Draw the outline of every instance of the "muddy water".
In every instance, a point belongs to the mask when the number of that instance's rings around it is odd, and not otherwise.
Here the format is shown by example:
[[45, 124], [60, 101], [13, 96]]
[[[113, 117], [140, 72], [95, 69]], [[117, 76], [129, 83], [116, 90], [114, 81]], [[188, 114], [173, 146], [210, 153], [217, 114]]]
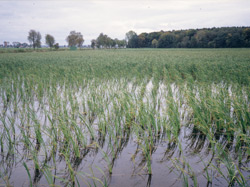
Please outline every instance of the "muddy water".
[[[95, 177], [102, 180], [106, 179], [109, 186], [183, 186], [183, 180], [180, 172], [173, 167], [175, 161], [182, 161], [185, 154], [185, 160], [189, 163], [197, 177], [198, 184], [209, 184], [204, 176], [204, 172], [202, 170], [204, 167], [203, 162], [206, 163], [211, 160], [211, 155], [205, 156], [204, 150], [195, 154], [195, 150], [185, 149], [184, 154], [180, 156], [177, 148], [171, 157], [166, 157], [167, 145], [163, 142], [158, 145], [156, 150], [152, 156], [152, 175], [148, 175], [144, 168], [145, 164], [142, 155], [138, 155], [134, 161], [133, 156], [137, 150], [137, 144], [130, 140], [128, 144], [116, 158], [113, 168], [112, 174], [107, 173], [107, 165], [101, 153], [94, 153], [90, 151], [87, 156], [78, 163], [76, 164], [78, 175], [85, 175], [84, 179], [78, 178], [80, 186], [86, 186], [86, 181], [92, 185], [97, 184], [97, 186], [102, 186], [98, 181], [90, 179], [88, 176]], [[10, 169], [11, 170], [9, 180], [12, 185], [17, 186], [21, 184], [24, 186], [28, 186], [29, 182], [27, 174], [21, 163], [13, 163]], [[65, 161], [61, 160], [57, 157], [56, 168], [52, 169], [52, 174], [63, 178], [67, 178], [68, 174]], [[40, 187], [47, 184], [45, 177], [35, 173], [33, 169], [33, 161], [27, 161], [28, 167], [30, 168], [30, 172], [32, 176], [32, 182], [36, 181]], [[226, 181], [216, 172], [214, 172], [213, 186], [227, 186]], [[66, 184], [55, 179], [55, 184], [64, 186]], [[105, 176], [97, 169], [97, 167], [101, 168], [105, 173]], [[183, 132], [180, 136], [181, 140], [183, 137], [183, 143], [185, 140]], [[190, 178], [189, 184], [193, 184]], [[187, 142], [185, 146], [188, 146]], [[78, 161], [72, 161], [73, 163]], [[50, 165], [49, 161], [47, 164]]]
[[[99, 182], [91, 179], [85, 176], [95, 177], [102, 180], [106, 179], [109, 186], [183, 186], [183, 180], [180, 172], [173, 167], [175, 161], [182, 161], [184, 156], [185, 161], [189, 163], [197, 177], [198, 184], [207, 184], [207, 180], [203, 175], [202, 167], [204, 168], [203, 162], [206, 163], [211, 160], [211, 155], [205, 156], [205, 149], [199, 152], [195, 153], [196, 150], [188, 149], [188, 140], [184, 138], [184, 132], [181, 132], [180, 137], [183, 143], [184, 154], [180, 155], [178, 148], [175, 149], [172, 157], [166, 156], [167, 148], [167, 142], [162, 142], [158, 144], [156, 150], [152, 155], [152, 175], [148, 175], [145, 169], [145, 162], [142, 155], [138, 154], [134, 160], [133, 156], [138, 150], [138, 145], [131, 139], [128, 144], [116, 158], [114, 162], [112, 175], [107, 172], [107, 164], [103, 158], [103, 156], [100, 152], [90, 151], [81, 161], [71, 160], [74, 166], [79, 175], [84, 175], [84, 179], [78, 178], [80, 186], [87, 186], [85, 182], [89, 183], [92, 185], [97, 184], [97, 186], [102, 186]], [[13, 162], [15, 163], [9, 165], [11, 168], [4, 168], [10, 170], [8, 173], [10, 176], [9, 180], [12, 185], [17, 186], [28, 186], [29, 182], [26, 170], [21, 163], [16, 162], [14, 157], [8, 162]], [[57, 157], [56, 160], [56, 168], [51, 170], [52, 174], [64, 178], [68, 178], [68, 174], [65, 161]], [[35, 173], [32, 159], [26, 163], [30, 169], [30, 172], [32, 176], [32, 182], [36, 181], [41, 186], [45, 185], [46, 187], [47, 182], [44, 176]], [[215, 172], [213, 183], [214, 186], [227, 186], [226, 181]], [[66, 184], [55, 179], [55, 185], [64, 185]], [[97, 168], [97, 167], [101, 168], [105, 174], [104, 176]], [[47, 162], [48, 165], [54, 165], [54, 163]], [[191, 185], [193, 182], [189, 179]], [[90, 171], [93, 170], [93, 173]]]
[[[105, 182], [110, 186], [181, 186], [187, 184], [194, 185], [196, 180], [199, 186], [228, 186], [228, 180], [222, 176], [227, 176], [227, 169], [225, 165], [220, 165], [217, 153], [212, 151], [207, 135], [202, 133], [194, 124], [190, 123], [192, 111], [185, 96], [185, 84], [182, 89], [174, 84], [168, 86], [162, 83], [157, 86], [156, 95], [153, 97], [154, 82], [150, 80], [140, 86], [132, 83], [122, 86], [125, 81], [120, 82], [109, 82], [96, 86], [90, 83], [85, 87], [72, 92], [63, 87], [58, 87], [56, 98], [44, 98], [40, 101], [34, 97], [29, 103], [24, 103], [23, 99], [18, 99], [17, 108], [12, 101], [7, 107], [1, 104], [1, 129], [2, 138], [0, 162], [1, 185], [28, 186], [31, 181], [34, 185], [47, 186], [49, 179], [54, 185], [64, 186], [71, 185], [89, 186], [102, 186]], [[60, 145], [64, 146], [63, 141], [56, 143], [58, 147], [54, 149], [48, 129], [54, 125], [48, 118], [54, 118], [56, 128], [61, 128], [60, 120], [69, 123], [68, 119], [74, 118], [82, 132], [87, 146], [81, 149], [80, 158], [72, 156], [69, 161], [77, 179], [75, 183], [71, 183], [67, 160], [60, 153]], [[158, 125], [159, 134], [153, 137], [153, 144], [151, 150], [151, 161], [152, 175], [148, 175], [147, 162], [142, 148], [144, 143], [136, 133], [136, 125], [140, 125], [139, 101], [143, 101], [146, 114], [151, 110], [155, 112], [155, 120]], [[116, 124], [116, 120], [120, 119], [121, 127], [126, 125], [126, 114], [121, 112], [121, 118], [117, 118], [117, 110], [121, 108], [126, 98], [118, 95], [128, 94], [131, 102], [130, 109], [135, 109], [135, 126], [129, 132], [123, 129], [118, 137], [111, 135], [111, 131], [115, 134], [119, 131], [111, 126]], [[180, 128], [174, 142], [167, 137], [164, 127], [171, 127], [171, 117], [168, 112], [169, 108], [168, 101], [173, 101], [180, 124]], [[44, 144], [37, 148], [35, 124], [40, 123]], [[84, 126], [77, 115], [84, 114], [84, 119], [92, 128], [95, 138], [91, 139], [88, 128]], [[33, 144], [33, 148], [24, 146], [22, 134], [23, 129]], [[32, 153], [36, 149], [41, 170], [35, 170]], [[100, 134], [102, 124], [109, 122], [111, 130], [104, 135]], [[228, 148], [234, 150], [234, 145], [228, 144], [222, 136], [215, 140], [222, 142], [224, 147], [232, 146]], [[248, 158], [243, 156], [241, 163], [242, 168], [250, 168]], [[212, 92], [216, 95], [222, 86], [212, 85]], [[242, 174], [247, 178], [250, 174], [248, 169], [242, 169]], [[233, 152], [230, 157], [234, 158], [235, 164], [238, 164], [238, 157]], [[198, 101], [201, 96], [195, 87], [194, 94]], [[230, 86], [227, 90], [229, 96], [234, 97]], [[10, 151], [9, 137], [15, 146]], [[234, 115], [233, 103], [230, 107], [230, 115]], [[58, 120], [55, 116], [60, 113], [63, 117]], [[23, 163], [29, 168], [30, 180], [26, 169]], [[140, 97], [142, 89], [145, 88], [144, 96]], [[119, 141], [119, 147], [115, 143], [114, 137]], [[64, 117], [61, 111], [66, 112], [68, 116]], [[216, 166], [220, 167], [221, 173], [216, 170]], [[95, 112], [103, 106], [102, 112]], [[44, 172], [46, 167], [50, 177]], [[110, 161], [105, 160], [105, 153]], [[107, 168], [112, 167], [112, 174]], [[208, 180], [206, 171], [211, 179]], [[79, 104], [74, 108], [74, 104]], [[35, 111], [33, 114], [29, 110]], [[144, 133], [148, 133], [147, 128]], [[51, 150], [56, 150], [53, 154]]]

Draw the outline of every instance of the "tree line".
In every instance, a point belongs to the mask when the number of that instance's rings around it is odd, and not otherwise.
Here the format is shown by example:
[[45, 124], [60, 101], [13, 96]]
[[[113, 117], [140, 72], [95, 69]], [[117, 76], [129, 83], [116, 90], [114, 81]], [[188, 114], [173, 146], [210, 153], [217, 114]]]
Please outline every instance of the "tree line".
[[[69, 35], [66, 38], [67, 43], [68, 41], [68, 46], [71, 47], [80, 47], [82, 46], [84, 41], [83, 36], [80, 32], [72, 31], [71, 31]], [[30, 30], [27, 38], [33, 48], [33, 49], [42, 47], [41, 46], [41, 37], [42, 39], [40, 32], [34, 30]], [[57, 43], [55, 43], [55, 39], [52, 35], [48, 34], [46, 34], [45, 39], [45, 43], [51, 48], [59, 49], [59, 44]]]
[[122, 48], [126, 47], [126, 39], [122, 40], [116, 39], [118, 38], [113, 39], [107, 35], [102, 33], [100, 33], [100, 34], [96, 39], [92, 39], [91, 42], [91, 46], [93, 49], [96, 48]]
[[[100, 34], [96, 39], [92, 39], [91, 42], [91, 46], [93, 49], [96, 48], [122, 48], [126, 47], [126, 39], [122, 40], [116, 39], [118, 38], [113, 39], [107, 35], [102, 33], [100, 33]], [[68, 47], [77, 47], [81, 48], [84, 42], [84, 39], [82, 34], [80, 33], [82, 32], [71, 31], [67, 37], [66, 38], [67, 44], [68, 42]], [[41, 46], [41, 36], [40, 32], [34, 30], [30, 30], [28, 36], [28, 40], [33, 48], [40, 48]], [[55, 44], [55, 40], [53, 36], [49, 34], [48, 33], [45, 37], [46, 44], [51, 48], [55, 47], [56, 48], [60, 47], [58, 43]]]
[[[33, 49], [38, 48], [42, 47], [41, 46], [41, 37], [42, 39], [40, 32], [34, 30], [30, 30], [28, 34], [28, 37], [27, 38], [33, 48]], [[45, 43], [51, 48], [59, 49], [57, 48], [59, 48], [59, 44], [54, 42], [56, 41], [55, 40], [53, 36], [49, 34], [46, 34], [45, 39]]]
[[215, 28], [195, 29], [167, 31], [154, 32], [148, 33], [142, 33], [138, 35], [135, 31], [130, 31], [126, 33], [127, 47], [130, 48], [233, 48], [246, 47], [250, 47], [250, 27], [223, 27], [221, 28]]
[[[229, 48], [250, 47], [250, 27], [224, 27], [220, 28], [214, 28], [194, 29], [171, 31], [163, 31], [147, 33], [142, 33], [138, 35], [133, 31], [126, 32], [125, 39], [121, 40], [117, 39], [118, 38], [113, 39], [107, 35], [102, 33], [95, 39], [91, 39], [91, 46], [93, 49], [98, 48], [160, 48]], [[81, 32], [71, 31], [66, 38], [69, 47], [77, 47], [81, 48], [84, 42], [84, 38]], [[41, 33], [34, 30], [30, 30], [28, 36], [28, 40], [34, 49], [41, 47]], [[59, 49], [59, 44], [55, 43], [55, 39], [51, 34], [46, 34], [45, 39], [47, 45], [51, 48]]]

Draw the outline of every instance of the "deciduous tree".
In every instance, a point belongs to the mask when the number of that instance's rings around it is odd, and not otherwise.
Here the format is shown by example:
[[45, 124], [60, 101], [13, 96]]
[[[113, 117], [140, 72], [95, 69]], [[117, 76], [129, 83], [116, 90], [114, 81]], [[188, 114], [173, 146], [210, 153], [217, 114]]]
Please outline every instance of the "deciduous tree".
[[33, 47], [33, 49], [40, 47], [41, 47], [41, 36], [40, 32], [38, 32], [34, 30], [31, 30], [29, 31], [28, 40]]
[[48, 34], [45, 36], [46, 44], [51, 48], [54, 46], [55, 40], [53, 36], [49, 34]]
[[138, 46], [138, 37], [136, 33], [135, 32], [131, 30], [132, 31], [127, 32], [126, 35], [125, 40], [126, 38], [128, 48], [137, 48]]
[[68, 46], [71, 47], [81, 47], [84, 42], [83, 35], [79, 32], [73, 31], [72, 30], [68, 36], [67, 35], [66, 41], [68, 42]]
[[91, 48], [94, 49], [95, 49], [95, 48], [97, 44], [96, 40], [94, 39], [92, 39], [91, 42]]
[[158, 45], [158, 41], [155, 39], [153, 39], [152, 44], [152, 45], [155, 49]]

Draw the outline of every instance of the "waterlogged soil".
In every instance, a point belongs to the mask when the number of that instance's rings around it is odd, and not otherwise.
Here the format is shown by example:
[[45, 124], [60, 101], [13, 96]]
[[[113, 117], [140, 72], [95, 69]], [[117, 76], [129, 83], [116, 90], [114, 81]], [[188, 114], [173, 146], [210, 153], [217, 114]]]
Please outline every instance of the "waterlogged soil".
[[[140, 187], [145, 186], [181, 186], [185, 184], [180, 173], [174, 167], [175, 160], [182, 162], [184, 157], [186, 162], [188, 162], [193, 171], [196, 175], [197, 179], [197, 183], [201, 186], [227, 186], [226, 180], [216, 172], [214, 172], [212, 185], [210, 184], [204, 176], [204, 170], [203, 172], [204, 165], [211, 161], [211, 154], [206, 155], [205, 150], [207, 148], [201, 149], [204, 151], [198, 151], [194, 149], [190, 149], [188, 144], [189, 140], [185, 136], [185, 132], [187, 129], [183, 128], [179, 137], [183, 143], [182, 145], [185, 152], [181, 156], [177, 147], [172, 150], [169, 149], [167, 143], [162, 140], [162, 142], [158, 144], [155, 151], [152, 155], [152, 175], [147, 174], [145, 166], [145, 161], [142, 155], [139, 154], [134, 160], [133, 156], [138, 150], [138, 144], [131, 138], [123, 149], [117, 156], [114, 162], [112, 173], [107, 172], [108, 168], [102, 153], [92, 150], [81, 160], [74, 160], [70, 161], [75, 165], [76, 171], [86, 176], [90, 176], [84, 179], [80, 177], [78, 179], [80, 186], [96, 185], [98, 186], [102, 186], [97, 179], [104, 181], [105, 177], [109, 186], [118, 186], [122, 187], [129, 186], [136, 186]], [[8, 158], [1, 157], [1, 163], [5, 165], [4, 170], [8, 170], [10, 184], [14, 186], [29, 186], [29, 181], [28, 175], [20, 160], [19, 164], [17, 159], [13, 156]], [[58, 181], [57, 177], [53, 178], [55, 185], [65, 186], [65, 183], [61, 180], [68, 177], [68, 174], [65, 161], [58, 157], [56, 159], [56, 168], [50, 170], [54, 177], [55, 176], [62, 178]], [[25, 161], [30, 169], [31, 180], [39, 186], [47, 186], [47, 182], [45, 176], [40, 173], [36, 173], [34, 170], [33, 160], [29, 159]], [[172, 156], [168, 156], [167, 151], [173, 151]], [[189, 178], [189, 184], [193, 184], [192, 180]], [[216, 158], [211, 162], [216, 164]], [[106, 174], [104, 176], [100, 169]], [[94, 176], [96, 179], [89, 179]], [[245, 173], [246, 177], [250, 173]], [[50, 161], [46, 164], [50, 165]], [[226, 169], [224, 168], [224, 172], [226, 173]], [[106, 150], [106, 145], [103, 150]], [[3, 181], [0, 182], [4, 185]]]
[[[33, 98], [25, 103], [17, 91], [17, 101], [8, 102], [4, 101], [5, 96], [1, 97], [1, 139], [0, 172], [1, 176], [0, 185], [27, 186], [31, 184], [39, 186], [48, 186], [48, 183], [61, 186], [101, 186], [105, 185], [112, 186], [181, 186], [185, 185], [196, 186], [228, 186], [230, 182], [229, 171], [234, 171], [233, 175], [239, 178], [244, 177], [246, 181], [245, 185], [249, 185], [250, 165], [249, 156], [243, 152], [248, 150], [243, 142], [242, 147], [238, 147], [237, 140], [238, 134], [234, 133], [229, 142], [228, 137], [222, 134], [214, 138], [212, 143], [209, 135], [204, 133], [194, 120], [195, 116], [193, 107], [189, 105], [186, 85], [179, 86], [174, 84], [167, 85], [163, 83], [158, 83], [155, 96], [154, 91], [155, 83], [149, 79], [145, 84], [137, 85], [131, 82], [121, 86], [125, 81], [121, 80], [112, 82], [106, 82], [93, 87], [94, 83], [89, 83], [84, 87], [70, 90], [62, 86], [57, 88], [55, 98], [49, 97], [49, 93], [40, 98], [34, 93]], [[236, 95], [232, 87], [222, 84], [210, 86], [211, 98], [216, 99], [222, 89], [227, 92], [226, 97], [232, 98]], [[72, 123], [76, 123], [83, 135], [82, 140], [87, 141], [82, 145], [75, 150], [72, 144], [78, 140], [78, 135], [72, 127], [63, 131]], [[200, 86], [198, 86], [193, 88], [193, 95], [197, 102], [203, 99]], [[235, 109], [233, 103], [229, 107], [229, 117], [234, 118]], [[142, 126], [143, 121], [146, 125], [152, 119], [156, 127]], [[246, 93], [243, 97], [244, 103], [249, 106]], [[53, 133], [57, 133], [58, 138], [52, 139]], [[147, 116], [154, 111], [154, 118]], [[238, 186], [237, 182], [233, 179], [232, 184]], [[237, 150], [241, 150], [243, 154], [237, 154]], [[39, 140], [39, 132], [42, 137], [42, 141]], [[223, 147], [219, 149], [218, 142]], [[68, 135], [64, 133], [72, 130]], [[78, 157], [77, 150], [81, 150]], [[117, 95], [124, 93], [123, 97]], [[142, 95], [142, 89], [146, 90]], [[40, 165], [37, 170], [36, 164]], [[245, 135], [249, 134], [248, 129]], [[128, 107], [124, 111], [123, 107]], [[235, 118], [235, 123], [239, 120]], [[179, 124], [179, 128], [174, 127]], [[225, 128], [220, 131], [225, 132]]]

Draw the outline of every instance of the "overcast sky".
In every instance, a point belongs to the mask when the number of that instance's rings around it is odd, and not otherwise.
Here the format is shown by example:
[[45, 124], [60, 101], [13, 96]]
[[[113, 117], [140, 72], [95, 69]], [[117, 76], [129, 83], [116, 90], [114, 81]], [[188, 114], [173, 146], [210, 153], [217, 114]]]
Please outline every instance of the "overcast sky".
[[143, 32], [148, 32], [164, 30], [165, 31], [172, 30], [196, 28], [205, 28], [229, 26], [250, 26], [250, 0], [108, 0], [72, 0], [70, 1], [52, 0], [6, 1], [0, 0], [0, 45], [4, 41], [15, 42], [13, 41], [27, 42], [27, 36], [30, 29], [34, 29], [38, 31], [42, 34], [42, 44], [45, 44], [45, 34], [50, 34], [54, 36], [57, 42], [61, 45], [66, 44], [65, 38], [70, 31], [74, 30], [83, 34], [85, 40], [84, 45], [90, 44], [91, 39], [95, 39], [102, 32], [113, 38], [124, 39], [126, 31], [133, 30], [139, 34]]

